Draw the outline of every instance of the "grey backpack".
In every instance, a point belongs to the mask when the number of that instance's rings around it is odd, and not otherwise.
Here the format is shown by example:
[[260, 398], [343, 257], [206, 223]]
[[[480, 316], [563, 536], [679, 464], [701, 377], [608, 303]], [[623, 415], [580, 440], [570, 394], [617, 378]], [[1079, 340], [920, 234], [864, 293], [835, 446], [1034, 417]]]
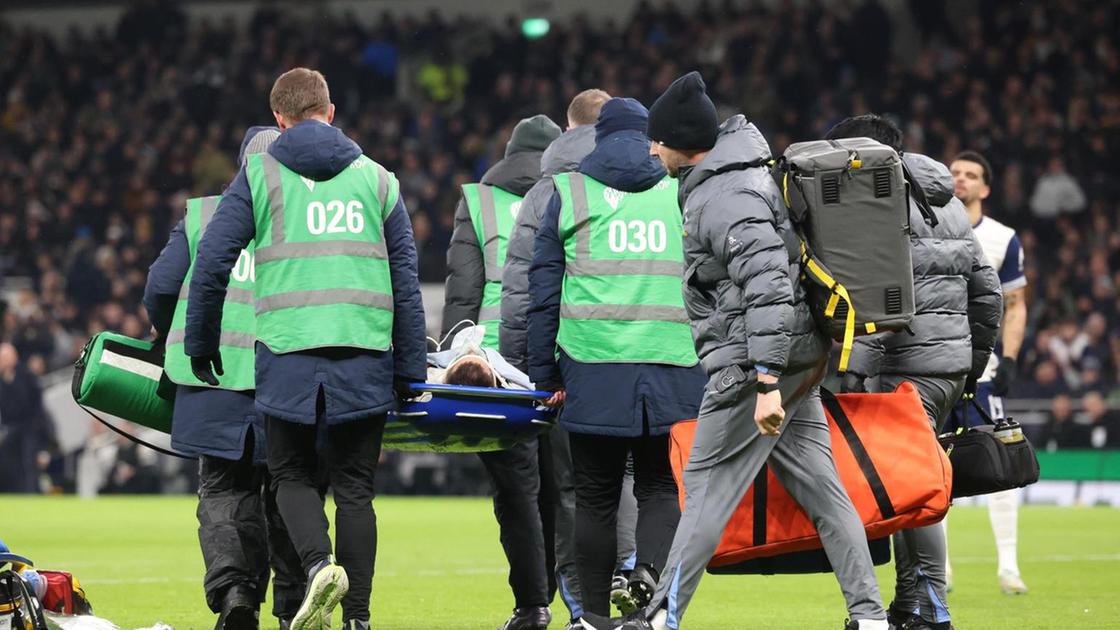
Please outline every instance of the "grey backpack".
[[773, 170], [801, 239], [802, 276], [811, 280], [806, 286], [815, 317], [828, 334], [842, 343], [840, 371], [846, 371], [854, 336], [907, 329], [915, 311], [908, 200], [912, 191], [926, 221], [937, 222], [919, 187], [912, 186], [898, 151], [866, 137], [796, 143], [788, 147]]

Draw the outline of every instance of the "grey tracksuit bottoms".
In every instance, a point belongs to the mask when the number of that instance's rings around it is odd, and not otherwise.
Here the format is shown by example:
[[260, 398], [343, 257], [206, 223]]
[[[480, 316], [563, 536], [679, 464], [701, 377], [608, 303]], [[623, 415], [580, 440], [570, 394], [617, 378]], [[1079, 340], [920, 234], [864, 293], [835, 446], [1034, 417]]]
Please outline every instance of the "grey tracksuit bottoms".
[[647, 612], [651, 617], [659, 608], [666, 607], [668, 627], [676, 629], [716, 548], [726, 523], [763, 465], [768, 463], [784, 486], [814, 522], [845, 598], [851, 619], [884, 619], [885, 617], [862, 523], [841, 483], [832, 458], [829, 431], [818, 390], [825, 366], [783, 376], [779, 382], [786, 416], [779, 437], [761, 436], [753, 419], [756, 397], [754, 376], [733, 365], [714, 374], [706, 387], [689, 461], [683, 473], [686, 502], [663, 574]]
[[[941, 623], [951, 621], [947, 603], [946, 566], [947, 544], [942, 522], [929, 526], [897, 532], [893, 537], [896, 569], [896, 591], [893, 606], [899, 611], [917, 611], [926, 622]], [[878, 391], [891, 392], [904, 381], [910, 381], [918, 391], [934, 431], [941, 427], [963, 392], [966, 376], [913, 376], [884, 374], [879, 377]]]

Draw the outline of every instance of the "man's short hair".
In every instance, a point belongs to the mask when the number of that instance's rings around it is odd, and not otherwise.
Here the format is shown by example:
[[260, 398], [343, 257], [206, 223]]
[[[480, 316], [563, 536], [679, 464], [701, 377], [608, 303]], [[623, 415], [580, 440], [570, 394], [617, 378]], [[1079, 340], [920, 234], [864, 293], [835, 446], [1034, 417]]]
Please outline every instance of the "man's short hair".
[[987, 186], [991, 186], [992, 182], [992, 170], [990, 162], [979, 152], [971, 150], [967, 150], [958, 154], [953, 161], [961, 160], [973, 162], [979, 164], [982, 169], [982, 179]]
[[833, 126], [826, 134], [825, 139], [830, 140], [845, 138], [867, 137], [893, 148], [897, 151], [902, 151], [903, 134], [900, 128], [891, 120], [876, 114], [865, 114], [858, 116], [850, 117]]
[[589, 89], [581, 92], [573, 98], [567, 111], [567, 117], [571, 125], [585, 125], [597, 123], [602, 106], [612, 97], [608, 93], [600, 89]]
[[330, 105], [330, 98], [328, 86], [324, 76], [317, 71], [299, 67], [285, 72], [276, 79], [270, 94], [270, 108], [292, 122], [298, 122], [316, 114], [327, 115]]
[[496, 378], [493, 369], [483, 360], [458, 360], [449, 367], [444, 376], [445, 384], [485, 387], [496, 387]]

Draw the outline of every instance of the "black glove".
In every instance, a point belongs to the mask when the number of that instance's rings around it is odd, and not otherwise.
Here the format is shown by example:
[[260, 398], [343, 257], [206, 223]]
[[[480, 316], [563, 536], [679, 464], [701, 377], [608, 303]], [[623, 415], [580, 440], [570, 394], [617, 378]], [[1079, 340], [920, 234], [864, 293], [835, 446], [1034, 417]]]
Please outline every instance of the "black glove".
[[401, 401], [410, 400], [419, 396], [420, 394], [412, 389], [411, 385], [417, 382], [421, 382], [402, 377], [394, 377], [393, 388], [396, 395]]
[[998, 396], [1005, 396], [1009, 391], [1011, 386], [1017, 378], [1017, 361], [1011, 357], [1002, 357], [999, 362], [996, 373], [991, 382], [993, 393]]
[[220, 351], [215, 350], [212, 354], [190, 358], [192, 371], [195, 377], [199, 380], [211, 386], [218, 386], [219, 382], [215, 376], [215, 372], [218, 376], [224, 375]]
[[966, 379], [965, 385], [962, 396], [962, 399], [967, 400], [971, 400], [975, 398], [977, 387], [977, 377], [970, 375]]
[[841, 387], [841, 393], [867, 393], [866, 385], [865, 381], [866, 377], [862, 375], [851, 372], [846, 372], [842, 378]]

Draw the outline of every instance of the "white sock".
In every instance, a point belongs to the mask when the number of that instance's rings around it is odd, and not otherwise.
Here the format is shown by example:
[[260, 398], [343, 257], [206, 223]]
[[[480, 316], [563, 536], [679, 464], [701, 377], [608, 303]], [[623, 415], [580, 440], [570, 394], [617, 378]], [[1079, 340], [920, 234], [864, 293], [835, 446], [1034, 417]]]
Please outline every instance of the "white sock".
[[860, 619], [858, 626], [858, 630], [889, 630], [888, 622], [886, 619], [878, 620]]
[[663, 608], [658, 610], [650, 620], [650, 624], [654, 630], [668, 630], [667, 621], [667, 611]]
[[988, 495], [988, 503], [990, 520], [996, 543], [998, 556], [998, 574], [1008, 573], [1019, 576], [1019, 568], [1017, 562], [1017, 529], [1020, 489], [1012, 489]]

